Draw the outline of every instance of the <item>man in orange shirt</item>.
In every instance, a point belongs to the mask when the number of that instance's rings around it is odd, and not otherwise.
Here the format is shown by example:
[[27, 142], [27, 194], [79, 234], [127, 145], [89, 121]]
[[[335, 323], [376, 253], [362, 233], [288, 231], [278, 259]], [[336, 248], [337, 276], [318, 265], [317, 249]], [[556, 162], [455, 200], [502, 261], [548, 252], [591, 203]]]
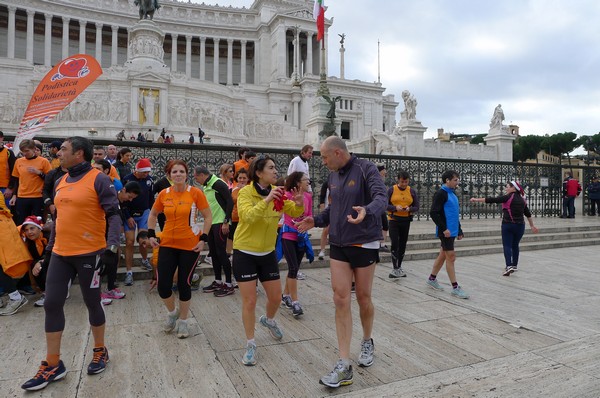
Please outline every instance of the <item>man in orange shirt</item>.
[[11, 200], [11, 204], [15, 204], [15, 225], [21, 225], [26, 217], [31, 215], [42, 216], [43, 212], [43, 202], [42, 193], [45, 175], [51, 170], [51, 166], [48, 160], [42, 157], [35, 155], [36, 146], [33, 140], [26, 139], [20, 142], [19, 148], [23, 155], [23, 157], [16, 160], [9, 186], [6, 192], [10, 194], [15, 194]]
[[250, 149], [246, 147], [240, 147], [237, 152], [238, 156], [238, 160], [234, 162], [234, 174], [236, 173], [243, 168], [244, 169], [248, 171], [249, 171], [249, 165], [247, 161], [245, 160], [245, 156], [246, 152], [250, 151]]
[[16, 158], [12, 150], [4, 146], [4, 133], [0, 130], [0, 191], [5, 197], [5, 203], [7, 208], [9, 208], [9, 201], [13, 193], [6, 193], [14, 166]]
[[50, 383], [61, 379], [66, 376], [67, 370], [60, 358], [61, 339], [65, 324], [64, 304], [67, 296], [69, 282], [77, 273], [84, 302], [87, 308], [94, 342], [93, 356], [86, 372], [91, 375], [103, 372], [109, 360], [108, 351], [104, 343], [106, 319], [101, 302], [100, 275], [100, 263], [114, 265], [118, 260], [117, 252], [121, 223], [117, 194], [108, 176], [91, 166], [93, 144], [88, 138], [74, 136], [64, 140], [58, 155], [61, 160], [61, 166], [67, 169], [68, 173], [56, 182], [54, 200], [57, 218], [52, 227], [50, 239], [46, 249], [50, 259], [47, 264], [46, 295], [44, 305], [47, 354], [35, 376], [22, 385], [23, 389], [33, 391], [43, 389]]

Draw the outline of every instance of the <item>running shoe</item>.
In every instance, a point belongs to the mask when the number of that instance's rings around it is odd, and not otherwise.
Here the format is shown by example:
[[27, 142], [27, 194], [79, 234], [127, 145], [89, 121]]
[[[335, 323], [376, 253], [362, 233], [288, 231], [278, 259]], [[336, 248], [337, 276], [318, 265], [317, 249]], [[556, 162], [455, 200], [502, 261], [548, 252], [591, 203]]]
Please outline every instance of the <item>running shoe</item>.
[[362, 341], [361, 346], [361, 352], [358, 359], [358, 365], [362, 367], [368, 367], [372, 365], [374, 360], [374, 343], [372, 338], [368, 340]]
[[177, 329], [176, 334], [179, 339], [183, 339], [189, 337], [189, 333], [188, 322], [186, 321], [180, 320], [177, 324]]
[[112, 299], [106, 298], [101, 298], [101, 303], [103, 306], [107, 306], [112, 304]]
[[283, 332], [282, 331], [277, 324], [275, 320], [274, 321], [273, 319], [271, 324], [267, 319], [266, 315], [262, 315], [259, 320], [261, 325], [267, 328], [268, 328], [269, 331], [272, 337], [277, 340], [281, 340], [283, 336]]
[[396, 279], [394, 278], [405, 277], [407, 276], [405, 272], [401, 269], [403, 268], [399, 268], [397, 269], [393, 269], [391, 273], [389, 274], [389, 278]]
[[324, 260], [325, 255], [325, 251], [324, 250], [320, 250], [319, 254], [318, 255], [318, 259], [320, 260]]
[[106, 366], [109, 361], [108, 351], [106, 347], [93, 348], [93, 356], [92, 360], [88, 366], [87, 371], [88, 375], [92, 375], [101, 373], [105, 370]]
[[303, 273], [299, 271], [298, 270], [297, 276], [297, 280], [304, 280], [306, 279], [306, 275]]
[[219, 289], [215, 291], [214, 292], [214, 296], [219, 297], [223, 297], [234, 294], [235, 290], [233, 286], [227, 286], [227, 284], [223, 283]]
[[507, 268], [506, 266], [505, 273], [504, 271], [503, 276], [509, 276], [514, 272], [516, 271], [516, 268], [512, 266], [508, 266]]
[[438, 283], [437, 279], [431, 280], [432, 279], [428, 279], [426, 283], [434, 290], [442, 291], [445, 289]]
[[204, 260], [203, 258], [203, 262], [204, 262], [212, 266], [212, 258], [209, 256], [205, 256]]
[[126, 286], [132, 286], [133, 284], [133, 273], [129, 272], [127, 272], [124, 283], [125, 283]]
[[304, 313], [302, 308], [299, 302], [297, 302], [292, 304], [292, 315], [296, 318], [300, 317]]
[[2, 316], [6, 316], [13, 315], [18, 312], [21, 308], [27, 304], [28, 302], [27, 298], [23, 295], [22, 294], [21, 299], [17, 300], [8, 300], [5, 307], [0, 309], [0, 315]]
[[200, 283], [202, 280], [203, 279], [201, 274], [195, 273], [194, 273], [192, 277], [191, 288], [192, 291], [196, 291], [199, 290], [200, 284]]
[[49, 383], [57, 381], [63, 379], [67, 373], [66, 369], [62, 360], [60, 360], [58, 366], [50, 367], [46, 361], [42, 361], [39, 369], [35, 376], [26, 382], [21, 386], [22, 389], [30, 391], [35, 391], [40, 390], [46, 387]]
[[380, 245], [379, 251], [389, 253], [390, 251], [389, 247], [385, 244], [381, 244], [383, 245]]
[[467, 299], [470, 297], [464, 290], [463, 291], [459, 285], [458, 287], [454, 288], [453, 289], [451, 293], [453, 296], [463, 299]]
[[165, 323], [163, 327], [163, 331], [167, 333], [169, 333], [175, 329], [177, 322], [178, 317], [179, 319], [179, 309], [177, 309], [176, 313], [173, 315], [168, 315]]
[[114, 289], [110, 290], [108, 290], [102, 293], [101, 296], [104, 299], [121, 299], [125, 298], [126, 294], [115, 287]]
[[203, 287], [202, 290], [205, 293], [212, 293], [216, 291], [221, 288], [222, 282], [213, 281], [210, 285]]
[[328, 374], [322, 377], [319, 382], [324, 385], [329, 387], [336, 388], [342, 386], [349, 385], [353, 383], [353, 372], [351, 364], [347, 368], [340, 358], [336, 364], [333, 370]]
[[35, 307], [43, 307], [44, 305], [45, 300], [45, 296], [44, 292], [41, 296], [34, 304]]
[[281, 307], [284, 308], [291, 309], [293, 308], [292, 303], [291, 297], [288, 295], [282, 295], [281, 303]]
[[246, 347], [246, 351], [242, 359], [242, 363], [247, 366], [253, 366], [255, 365], [257, 361], [257, 357], [256, 350], [257, 349], [256, 345], [248, 343]]
[[153, 269], [153, 268], [149, 260], [147, 259], [142, 259], [141, 262], [141, 266], [144, 270], [148, 271], [152, 271]]

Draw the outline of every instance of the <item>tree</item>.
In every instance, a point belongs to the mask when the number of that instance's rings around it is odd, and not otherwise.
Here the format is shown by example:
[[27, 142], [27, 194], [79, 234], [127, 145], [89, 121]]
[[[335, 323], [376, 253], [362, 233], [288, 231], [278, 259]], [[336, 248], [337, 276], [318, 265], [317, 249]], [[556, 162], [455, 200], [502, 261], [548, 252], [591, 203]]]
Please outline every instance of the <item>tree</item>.
[[471, 138], [470, 143], [471, 144], [476, 145], [481, 143], [485, 143], [484, 138], [487, 134], [478, 134]]
[[[536, 159], [536, 164], [538, 161], [538, 154], [542, 148], [542, 142], [546, 137], [542, 136], [532, 135], [518, 137], [513, 147], [513, 160], [523, 162], [529, 159]], [[515, 148], [518, 150], [515, 153]]]
[[561, 159], [563, 154], [567, 156], [569, 165], [571, 165], [570, 157], [570, 153], [575, 149], [580, 146], [580, 144], [577, 139], [577, 135], [572, 132], [563, 132], [565, 133], [560, 133], [549, 136], [547, 135], [545, 136], [541, 146], [547, 153], [552, 154], [552, 153], [557, 154]]

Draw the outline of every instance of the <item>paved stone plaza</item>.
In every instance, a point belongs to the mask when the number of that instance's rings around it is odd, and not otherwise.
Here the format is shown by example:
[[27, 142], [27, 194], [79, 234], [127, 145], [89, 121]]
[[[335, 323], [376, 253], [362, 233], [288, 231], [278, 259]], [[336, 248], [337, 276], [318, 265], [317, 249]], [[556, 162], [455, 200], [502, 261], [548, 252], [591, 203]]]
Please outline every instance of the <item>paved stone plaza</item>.
[[[17, 315], [0, 319], [2, 366], [0, 373], [0, 390], [4, 396], [102, 397], [313, 397], [335, 395], [354, 397], [600, 397], [600, 301], [597, 245], [573, 248], [522, 252], [519, 272], [509, 277], [502, 277], [503, 257], [499, 254], [457, 258], [458, 281], [472, 295], [469, 301], [450, 297], [448, 279], [443, 270], [439, 278], [446, 292], [433, 291], [424, 284], [433, 261], [414, 261], [404, 264], [409, 277], [392, 282], [387, 277], [392, 265], [386, 262], [378, 267], [374, 284], [376, 362], [368, 369], [355, 367], [354, 385], [332, 390], [318, 384], [319, 377], [329, 371], [337, 358], [334, 313], [327, 269], [306, 269], [307, 280], [300, 282], [300, 295], [305, 311], [303, 318], [297, 321], [284, 309], [277, 317], [286, 335], [277, 343], [257, 323], [258, 365], [246, 368], [240, 361], [245, 343], [241, 319], [239, 294], [223, 298], [197, 292], [192, 299], [191, 337], [183, 341], [160, 331], [165, 311], [156, 292], [148, 293], [145, 280], [123, 289], [128, 297], [107, 307], [107, 340], [111, 361], [105, 373], [93, 377], [84, 374], [93, 346], [84, 305], [76, 285], [66, 306], [67, 324], [63, 339], [62, 357], [69, 372], [65, 380], [54, 383], [40, 393], [23, 393], [19, 385], [33, 375], [44, 355], [43, 310], [29, 305]], [[535, 221], [540, 227], [565, 223], [600, 223], [595, 219], [582, 217], [574, 220], [545, 219]], [[499, 220], [463, 222], [466, 234], [482, 227], [499, 228]], [[355, 315], [352, 356], [357, 357], [361, 330], [359, 319]], [[417, 222], [414, 230], [420, 232], [432, 227], [431, 222]], [[264, 311], [265, 295], [260, 291], [257, 316]]]

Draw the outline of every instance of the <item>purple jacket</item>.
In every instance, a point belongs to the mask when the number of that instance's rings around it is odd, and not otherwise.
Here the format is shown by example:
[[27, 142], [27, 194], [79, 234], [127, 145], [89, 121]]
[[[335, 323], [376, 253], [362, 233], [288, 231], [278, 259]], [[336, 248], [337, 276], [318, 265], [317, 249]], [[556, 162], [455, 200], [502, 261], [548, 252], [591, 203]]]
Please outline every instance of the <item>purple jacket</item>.
[[[375, 165], [371, 162], [352, 155], [350, 161], [338, 171], [330, 173], [328, 181], [331, 203], [323, 212], [314, 217], [315, 226], [322, 227], [329, 225], [329, 243], [338, 246], [348, 246], [362, 244], [377, 241], [382, 239], [381, 215], [385, 212], [388, 200], [386, 187]], [[366, 216], [360, 224], [352, 224], [347, 221], [347, 215], [352, 214], [355, 218], [356, 212], [351, 208], [355, 206], [361, 206], [366, 208]]]

